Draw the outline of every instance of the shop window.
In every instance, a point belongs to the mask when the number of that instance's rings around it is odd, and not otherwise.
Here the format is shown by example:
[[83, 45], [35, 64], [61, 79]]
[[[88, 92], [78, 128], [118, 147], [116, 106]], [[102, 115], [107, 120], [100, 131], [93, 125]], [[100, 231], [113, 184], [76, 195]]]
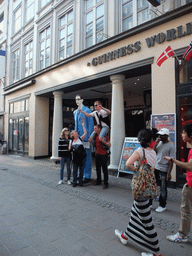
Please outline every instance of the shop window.
[[181, 65], [179, 65], [179, 83], [180, 85], [188, 82], [192, 82], [192, 57], [189, 61], [183, 60], [181, 60]]
[[104, 40], [105, 39], [104, 30], [104, 5], [103, 0], [86, 0], [85, 3], [86, 27], [85, 31], [86, 31], [85, 39], [86, 43], [85, 42], [86, 48], [92, 47], [91, 46], [100, 42]]
[[17, 101], [13, 103], [10, 103], [9, 106], [9, 114], [14, 114], [24, 112], [29, 111], [29, 99], [24, 99], [26, 100]]
[[68, 12], [59, 19], [59, 60], [62, 60], [66, 58], [67, 57], [71, 56], [73, 52], [72, 48], [73, 44], [73, 10], [71, 10]]
[[[179, 157], [182, 162], [187, 162], [188, 153], [190, 149], [190, 145], [182, 140], [182, 135], [181, 137], [182, 132], [182, 129], [185, 124], [192, 123], [192, 95], [189, 95], [185, 97], [181, 97], [179, 98], [180, 114], [180, 155]], [[181, 175], [186, 173], [186, 170], [180, 170]]]

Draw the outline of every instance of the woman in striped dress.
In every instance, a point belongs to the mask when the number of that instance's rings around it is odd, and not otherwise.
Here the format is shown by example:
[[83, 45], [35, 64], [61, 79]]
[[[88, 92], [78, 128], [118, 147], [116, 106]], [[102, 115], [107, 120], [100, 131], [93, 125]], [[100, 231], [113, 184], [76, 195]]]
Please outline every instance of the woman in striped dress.
[[[136, 201], [135, 199], [131, 211], [131, 217], [126, 230], [124, 233], [116, 229], [115, 234], [125, 246], [128, 242], [128, 238], [130, 239], [138, 245], [144, 248], [145, 250], [150, 251], [150, 253], [142, 252], [141, 255], [144, 256], [161, 256], [159, 247], [158, 243], [157, 234], [153, 224], [151, 213], [150, 203], [149, 200], [141, 201]], [[136, 171], [139, 165], [143, 159], [143, 150], [144, 148], [146, 160], [149, 165], [155, 168], [156, 154], [154, 150], [150, 148], [150, 144], [152, 139], [152, 131], [148, 129], [144, 129], [139, 132], [138, 137], [141, 147], [134, 151], [134, 152], [127, 161], [126, 166], [128, 168], [132, 171]]]

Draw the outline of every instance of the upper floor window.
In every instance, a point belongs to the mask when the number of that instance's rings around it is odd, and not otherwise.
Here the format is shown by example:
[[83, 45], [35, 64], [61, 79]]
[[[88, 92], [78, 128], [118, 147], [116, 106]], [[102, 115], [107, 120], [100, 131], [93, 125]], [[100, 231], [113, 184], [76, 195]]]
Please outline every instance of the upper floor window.
[[141, 24], [149, 19], [149, 2], [146, 0], [140, 0], [138, 1], [137, 2], [137, 25]]
[[25, 14], [26, 16], [25, 15], [26, 19], [26, 23], [34, 17], [34, 0], [26, 0], [26, 9]]
[[21, 30], [21, 7], [19, 7], [14, 13], [14, 33], [16, 33], [20, 28]]
[[[146, 0], [122, 0], [122, 32], [123, 32], [132, 28], [133, 27], [143, 23], [144, 22], [150, 19], [149, 10], [149, 2]], [[134, 11], [135, 9], [136, 11], [136, 12]]]
[[17, 81], [18, 79], [19, 81], [20, 64], [20, 51], [18, 48], [17, 50], [13, 52], [13, 60], [12, 58], [13, 64], [13, 82]]
[[40, 4], [41, 6], [39, 7], [43, 8], [46, 4], [50, 2], [50, 0], [40, 0]]
[[40, 32], [40, 63], [40, 69], [42, 69], [46, 67], [50, 66], [50, 55], [51, 39], [51, 30], [50, 26]]
[[122, 30], [125, 31], [133, 27], [133, 0], [122, 0]]
[[85, 0], [85, 4], [86, 24], [86, 34], [85, 45], [87, 49], [89, 47], [104, 40], [104, 5], [103, 0], [87, 0], [86, 2]]
[[63, 60], [63, 59], [72, 55], [73, 33], [73, 10], [71, 10], [59, 19], [59, 60]]
[[0, 14], [0, 35], [3, 33], [4, 27], [4, 12]]
[[33, 41], [32, 41], [28, 43], [27, 43], [24, 48], [25, 48], [25, 53], [24, 51], [25, 59], [25, 77], [30, 75], [32, 74], [33, 58]]

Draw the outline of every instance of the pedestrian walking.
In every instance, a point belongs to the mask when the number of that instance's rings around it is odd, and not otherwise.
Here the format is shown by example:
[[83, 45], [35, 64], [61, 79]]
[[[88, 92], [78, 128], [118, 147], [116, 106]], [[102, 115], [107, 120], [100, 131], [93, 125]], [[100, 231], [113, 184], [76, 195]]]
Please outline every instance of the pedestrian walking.
[[[186, 173], [186, 183], [183, 187], [182, 192], [182, 198], [180, 210], [181, 212], [181, 217], [180, 226], [177, 233], [173, 235], [170, 235], [166, 237], [169, 241], [176, 242], [187, 242], [188, 240], [188, 235], [190, 231], [191, 227], [192, 211], [192, 149], [191, 147], [188, 155], [188, 159], [187, 162], [182, 162], [173, 158], [169, 156], [165, 156], [164, 159], [170, 162], [174, 163], [181, 168], [187, 170]], [[182, 130], [182, 138], [184, 142], [188, 143], [192, 147], [192, 122], [184, 126]]]
[[[82, 112], [85, 116], [90, 117], [94, 117], [97, 124], [101, 126], [101, 130], [99, 136], [99, 138], [103, 138], [108, 134], [110, 125], [110, 121], [108, 115], [112, 112], [108, 109], [103, 107], [101, 101], [95, 101], [94, 103], [95, 111], [94, 111], [91, 113], [87, 113], [81, 110], [79, 111]], [[96, 134], [93, 130], [93, 132], [90, 137], [93, 139], [95, 139]]]
[[64, 170], [65, 162], [67, 166], [67, 182], [70, 186], [71, 184], [70, 178], [71, 176], [71, 171], [70, 167], [71, 159], [71, 153], [69, 149], [69, 145], [70, 141], [69, 131], [68, 128], [63, 128], [61, 132], [61, 137], [59, 138], [58, 147], [58, 154], [60, 161], [60, 179], [58, 183], [58, 185], [59, 185], [63, 183], [63, 178]]
[[[87, 134], [87, 132], [85, 127], [85, 123], [86, 122], [82, 121], [82, 125], [84, 133], [80, 138], [79, 135], [77, 131], [72, 131], [71, 135], [73, 140], [72, 141], [69, 145], [69, 149], [73, 150], [72, 151], [73, 170], [73, 187], [76, 187], [77, 183], [77, 178], [79, 181], [79, 185], [82, 186], [83, 186], [83, 173], [86, 160], [86, 152], [83, 145], [83, 142]], [[79, 177], [78, 174], [78, 170], [79, 172]]]
[[95, 125], [94, 127], [94, 131], [96, 135], [95, 141], [96, 153], [96, 167], [97, 179], [95, 185], [101, 185], [101, 166], [103, 171], [104, 177], [104, 184], [103, 189], [107, 189], [108, 187], [108, 168], [107, 164], [108, 160], [107, 148], [111, 148], [111, 144], [108, 136], [106, 134], [104, 138], [99, 138], [101, 131], [101, 126], [99, 125]]
[[[131, 211], [131, 217], [125, 232], [122, 232], [116, 229], [115, 234], [120, 240], [122, 244], [126, 245], [128, 242], [128, 238], [130, 239], [138, 245], [143, 247], [146, 250], [151, 251], [151, 253], [147, 253], [143, 252], [140, 254], [143, 256], [161, 256], [158, 242], [157, 235], [152, 219], [150, 204], [149, 200], [139, 201], [134, 200], [134, 202]], [[154, 150], [150, 146], [151, 141], [153, 136], [151, 130], [147, 129], [142, 129], [138, 134], [138, 141], [140, 142], [141, 148], [136, 149], [132, 155], [129, 158], [126, 163], [126, 167], [133, 171], [133, 172], [137, 171], [143, 159], [145, 152], [145, 157], [148, 163], [154, 170], [155, 166], [156, 158], [156, 154]]]
[[169, 162], [164, 159], [163, 160], [164, 156], [169, 156], [172, 158], [176, 157], [175, 156], [175, 149], [174, 145], [170, 142], [168, 138], [169, 134], [169, 130], [166, 128], [162, 128], [157, 134], [159, 135], [158, 140], [157, 138], [154, 148], [155, 152], [156, 150], [157, 158], [155, 166], [155, 175], [157, 184], [160, 184], [160, 188], [159, 205], [155, 211], [159, 213], [160, 213], [166, 210], [167, 198], [167, 189], [168, 183], [171, 179], [171, 174], [173, 166], [173, 162]]

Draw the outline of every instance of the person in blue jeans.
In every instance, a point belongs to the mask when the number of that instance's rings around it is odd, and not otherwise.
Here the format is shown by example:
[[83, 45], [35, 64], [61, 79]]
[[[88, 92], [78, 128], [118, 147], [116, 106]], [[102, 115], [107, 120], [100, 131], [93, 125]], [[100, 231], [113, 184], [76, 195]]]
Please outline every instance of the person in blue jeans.
[[[83, 180], [84, 168], [86, 160], [86, 152], [83, 145], [83, 142], [87, 134], [87, 132], [85, 126], [85, 121], [82, 121], [82, 125], [84, 133], [80, 138], [79, 135], [77, 131], [75, 130], [71, 132], [72, 140], [69, 145], [69, 149], [72, 150], [73, 172], [73, 187], [76, 187], [77, 183], [77, 179], [79, 179], [79, 186], [83, 186]], [[79, 177], [78, 174], [78, 169], [79, 171]]]
[[61, 132], [61, 136], [59, 140], [58, 147], [58, 154], [60, 161], [60, 179], [58, 185], [63, 184], [63, 177], [65, 162], [67, 166], [67, 182], [70, 186], [71, 184], [70, 178], [71, 174], [71, 170], [70, 168], [71, 160], [71, 152], [69, 149], [69, 144], [71, 140], [70, 139], [69, 132], [68, 128], [63, 128]]
[[155, 144], [154, 149], [157, 155], [157, 158], [155, 166], [155, 175], [157, 183], [158, 184], [160, 184], [160, 190], [159, 205], [155, 211], [159, 213], [160, 213], [166, 210], [167, 198], [167, 189], [168, 183], [171, 179], [171, 172], [173, 167], [173, 163], [168, 161], [164, 159], [164, 156], [168, 156], [174, 158], [176, 153], [175, 154], [175, 149], [174, 145], [170, 142], [168, 138], [169, 134], [169, 130], [167, 128], [163, 128], [156, 134], [160, 137], [156, 140]]

